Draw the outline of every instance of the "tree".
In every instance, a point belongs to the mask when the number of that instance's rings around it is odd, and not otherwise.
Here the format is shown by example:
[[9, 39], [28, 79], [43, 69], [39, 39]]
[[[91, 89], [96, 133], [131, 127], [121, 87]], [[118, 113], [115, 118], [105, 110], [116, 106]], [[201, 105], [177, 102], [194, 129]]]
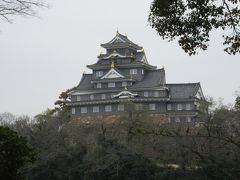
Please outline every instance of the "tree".
[[[151, 6], [150, 12], [148, 20], [150, 24], [157, 32], [163, 39], [167, 39], [171, 41], [178, 38], [178, 42], [184, 51], [190, 55], [195, 55], [198, 49], [206, 50], [208, 46], [209, 38], [209, 33], [214, 29], [222, 29], [224, 33], [223, 37], [224, 39], [223, 45], [227, 46], [223, 49], [229, 54], [233, 54], [240, 53], [240, 10], [239, 6], [240, 0], [154, 0]], [[231, 29], [232, 33], [228, 34]]]
[[240, 96], [238, 96], [235, 101], [235, 105], [234, 106], [235, 110], [240, 111]]
[[[240, 179], [240, 175], [239, 168], [240, 158], [238, 154], [240, 153], [240, 122], [239, 124], [240, 113], [231, 109], [222, 108], [220, 109], [216, 109], [213, 114], [208, 116], [208, 118], [204, 117], [205, 119], [205, 123], [198, 127], [187, 127], [183, 126], [175, 127], [169, 127], [165, 125], [154, 134], [166, 137], [171, 138], [176, 142], [181, 142], [176, 146], [177, 152], [172, 153], [176, 155], [174, 160], [179, 166], [181, 168], [189, 174], [189, 170], [195, 173], [195, 177], [196, 176], [201, 179], [208, 179], [215, 180], [222, 179], [231, 180]], [[180, 158], [183, 158], [184, 162], [183, 164], [178, 161], [177, 151], [181, 151], [182, 151]], [[172, 150], [174, 147], [172, 145]]]
[[33, 150], [33, 149], [28, 146], [26, 138], [18, 136], [18, 134], [14, 131], [8, 128], [9, 127], [4, 127], [0, 126], [0, 169], [1, 179], [15, 180], [24, 179], [23, 175], [20, 170], [23, 166], [30, 162], [34, 161], [35, 154]]
[[16, 117], [12, 114], [7, 112], [3, 113], [1, 113], [0, 116], [0, 125], [2, 126], [6, 126], [11, 124], [15, 122], [16, 121]]
[[67, 102], [71, 101], [70, 100], [70, 94], [74, 89], [75, 91], [76, 87], [72, 87], [74, 88], [68, 89], [60, 94], [58, 99], [54, 104], [59, 107], [55, 107], [54, 111], [63, 110], [68, 109]]
[[46, 7], [46, 5], [43, 1], [39, 0], [0, 0], [0, 19], [5, 20], [8, 22], [12, 22], [12, 21], [15, 16], [34, 16], [36, 13], [36, 8], [39, 7]]

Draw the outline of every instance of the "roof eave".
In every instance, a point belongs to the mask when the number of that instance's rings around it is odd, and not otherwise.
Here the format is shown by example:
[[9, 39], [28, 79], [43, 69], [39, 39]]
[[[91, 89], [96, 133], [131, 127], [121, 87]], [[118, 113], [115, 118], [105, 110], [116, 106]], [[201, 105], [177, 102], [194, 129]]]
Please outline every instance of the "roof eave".
[[[148, 64], [140, 63], [138, 64], [129, 64], [115, 65], [119, 68], [123, 68], [136, 67], [144, 67], [149, 70], [153, 70], [157, 69], [157, 66], [153, 66]], [[91, 65], [87, 65], [87, 68], [97, 70], [105, 69], [109, 69], [109, 65], [102, 65], [95, 64]]]
[[136, 50], [140, 50], [144, 48], [143, 47], [133, 44], [126, 43], [120, 44], [111, 44], [105, 43], [107, 44], [101, 44], [100, 46], [106, 49], [110, 49], [123, 48], [128, 48]]

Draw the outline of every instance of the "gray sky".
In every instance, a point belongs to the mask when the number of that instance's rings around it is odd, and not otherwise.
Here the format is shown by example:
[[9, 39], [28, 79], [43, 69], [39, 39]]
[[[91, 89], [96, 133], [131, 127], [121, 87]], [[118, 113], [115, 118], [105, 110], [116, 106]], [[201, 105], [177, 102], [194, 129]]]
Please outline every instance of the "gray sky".
[[168, 83], [195, 82], [201, 82], [204, 94], [215, 98], [222, 97], [225, 103], [234, 103], [234, 92], [240, 89], [240, 56], [230, 56], [223, 52], [221, 33], [217, 32], [212, 33], [211, 43], [208, 51], [202, 52], [196, 56], [190, 57], [182, 51], [176, 42], [171, 42], [163, 41], [148, 24], [147, 19], [151, 0], [124, 0], [120, 1], [112, 0], [93, 1], [77, 0], [50, 0], [51, 8], [46, 10], [39, 11], [40, 18], [17, 18], [13, 24], [0, 22], [0, 112], [11, 112], [18, 115], [26, 114], [35, 115], [49, 108], [53, 107], [53, 103], [61, 92], [78, 84], [81, 78], [83, 71], [90, 72], [86, 67], [87, 64], [91, 64], [97, 62], [97, 55], [104, 50], [100, 48], [100, 43], [105, 43], [113, 38], [118, 28], [121, 34], [127, 33], [130, 40], [144, 47], [149, 63], [160, 67], [164, 65]]

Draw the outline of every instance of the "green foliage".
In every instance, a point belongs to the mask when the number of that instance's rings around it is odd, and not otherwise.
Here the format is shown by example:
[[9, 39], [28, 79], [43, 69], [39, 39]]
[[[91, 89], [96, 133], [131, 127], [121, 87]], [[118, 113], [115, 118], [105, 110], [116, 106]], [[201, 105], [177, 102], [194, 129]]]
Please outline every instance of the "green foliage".
[[0, 126], [0, 171], [1, 179], [12, 180], [17, 180], [24, 179], [24, 177], [21, 171], [21, 168], [30, 162], [33, 162], [35, 157], [35, 152], [34, 154], [33, 149], [28, 146], [26, 138], [18, 136], [18, 134], [12, 130], [7, 127], [4, 127]]
[[74, 90], [76, 87], [72, 87], [74, 88], [68, 89], [60, 94], [58, 99], [55, 103], [56, 106], [59, 106], [57, 107], [53, 110], [53, 112], [56, 111], [61, 110], [65, 110], [67, 109], [68, 111], [67, 102], [68, 102], [70, 97], [68, 96], [70, 96], [70, 92]]
[[95, 162], [88, 162], [91, 164], [91, 168], [86, 174], [86, 179], [110, 180], [119, 180], [123, 179], [136, 180], [154, 179], [154, 175], [156, 172], [157, 166], [149, 160], [143, 156], [135, 153], [130, 150], [126, 147], [119, 144], [115, 141], [111, 140], [107, 140], [104, 138], [100, 138], [98, 142], [100, 147], [94, 152], [100, 155], [95, 160]]
[[27, 137], [38, 153], [38, 159], [34, 164], [24, 169], [25, 173], [29, 179], [40, 180], [44, 179], [71, 180], [116, 180], [120, 179], [139, 180], [143, 179], [158, 180], [198, 180], [202, 179], [211, 180], [231, 180], [240, 179], [240, 156], [240, 113], [234, 109], [224, 108], [218, 108], [210, 114], [203, 114], [201, 123], [197, 126], [193, 126], [186, 124], [162, 124], [157, 122], [150, 116], [145, 113], [140, 106], [134, 106], [130, 101], [125, 105], [128, 111], [120, 118], [113, 120], [98, 117], [94, 123], [87, 123], [76, 121], [72, 121], [68, 110], [64, 108], [60, 108], [55, 111], [49, 110], [35, 117], [35, 123], [30, 123], [27, 117], [23, 117], [10, 126], [21, 134]]
[[154, 28], [163, 39], [167, 39], [171, 41], [178, 37], [178, 44], [182, 47], [184, 51], [190, 55], [196, 54], [198, 49], [206, 50], [208, 46], [209, 38], [209, 33], [214, 29], [219, 29], [225, 30], [226, 33], [229, 33], [229, 29], [232, 29], [232, 34], [227, 35], [223, 35], [224, 40], [223, 44], [227, 46], [224, 50], [229, 54], [235, 54], [240, 52], [240, 32], [239, 28], [240, 24], [240, 17], [239, 0], [185, 0], [187, 1], [179, 0], [154, 0], [152, 4], [148, 20], [153, 28]]
[[234, 106], [235, 110], [240, 111], [240, 96], [238, 96], [235, 101], [235, 105]]

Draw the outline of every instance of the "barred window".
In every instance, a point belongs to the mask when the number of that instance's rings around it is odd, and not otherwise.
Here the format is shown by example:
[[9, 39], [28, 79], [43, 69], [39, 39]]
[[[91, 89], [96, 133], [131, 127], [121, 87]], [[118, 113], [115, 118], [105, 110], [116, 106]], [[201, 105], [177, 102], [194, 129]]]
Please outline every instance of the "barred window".
[[186, 104], [186, 110], [191, 110], [191, 105], [190, 104]]
[[177, 106], [177, 110], [182, 110], [182, 104], [178, 104]]
[[81, 101], [81, 96], [77, 96], [77, 101]]
[[81, 113], [83, 114], [87, 113], [87, 107], [81, 107]]
[[108, 83], [108, 87], [115, 87], [115, 82], [110, 82], [112, 83]]
[[94, 95], [90, 95], [90, 100], [93, 100], [94, 99]]
[[118, 107], [118, 111], [124, 111], [124, 105], [123, 104], [119, 104]]
[[147, 91], [144, 92], [144, 97], [148, 97], [149, 96], [149, 92]]
[[137, 69], [130, 69], [130, 75], [134, 75], [137, 74]]
[[75, 114], [76, 113], [76, 109], [74, 108], [72, 108], [72, 114]]
[[99, 112], [99, 106], [94, 106], [93, 109], [94, 114], [95, 113]]
[[101, 83], [97, 83], [97, 88], [102, 88], [102, 84]]
[[106, 99], [106, 94], [102, 94], [101, 97], [101, 99]]
[[156, 110], [156, 105], [154, 104], [149, 104], [149, 110], [154, 111], [152, 110]]
[[189, 116], [187, 117], [186, 118], [186, 122], [190, 123], [191, 121], [191, 117]]
[[159, 91], [154, 91], [154, 97], [159, 97]]
[[122, 82], [122, 87], [126, 87], [127, 86], [127, 82]]
[[172, 105], [171, 104], [167, 104], [167, 110], [170, 111], [172, 110]]
[[100, 77], [103, 76], [103, 71], [96, 71], [96, 77]]
[[105, 112], [111, 112], [112, 110], [112, 106], [110, 105], [106, 105], [105, 108]]

